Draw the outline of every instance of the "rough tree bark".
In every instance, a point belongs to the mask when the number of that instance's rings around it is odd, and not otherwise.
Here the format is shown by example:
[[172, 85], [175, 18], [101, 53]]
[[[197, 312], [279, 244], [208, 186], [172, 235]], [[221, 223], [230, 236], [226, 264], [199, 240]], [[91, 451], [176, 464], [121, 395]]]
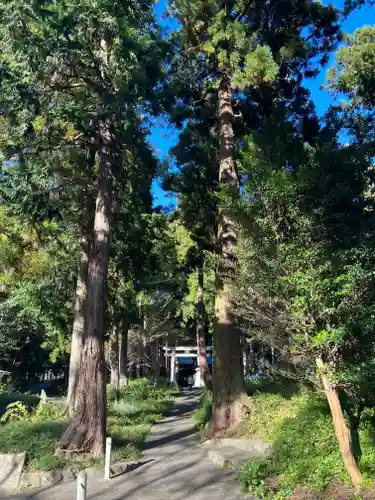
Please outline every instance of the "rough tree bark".
[[92, 241], [89, 256], [86, 309], [81, 364], [76, 397], [76, 409], [71, 422], [58, 445], [59, 451], [87, 453], [93, 456], [98, 456], [104, 454], [106, 423], [105, 360], [104, 355], [104, 319], [107, 285], [110, 232], [110, 222], [112, 195], [112, 155], [111, 151], [112, 139], [111, 127], [109, 121], [102, 121], [100, 125], [100, 150], [98, 184]]
[[129, 325], [127, 321], [123, 319], [122, 325], [120, 336], [120, 349], [119, 364], [120, 382], [120, 386], [126, 386], [128, 382], [128, 335]]
[[[234, 221], [228, 210], [224, 207], [219, 209], [218, 232], [217, 241], [220, 252], [216, 275], [215, 319], [214, 338], [213, 387], [213, 407], [212, 428], [214, 435], [218, 435], [239, 423], [243, 402], [247, 400], [243, 372], [240, 333], [234, 324], [231, 309], [230, 297], [231, 287], [230, 275], [234, 265], [233, 249], [236, 243], [237, 236]], [[219, 161], [219, 179], [220, 185], [230, 192], [236, 192], [238, 188], [238, 179], [234, 161], [234, 141], [232, 95], [232, 91], [228, 77], [224, 74], [221, 79], [218, 92], [219, 110], [219, 136], [220, 140]]]
[[200, 371], [201, 381], [202, 379], [207, 390], [212, 390], [212, 383], [208, 365], [206, 350], [205, 335], [206, 313], [204, 302], [204, 257], [201, 252], [198, 268], [198, 299], [196, 305], [196, 313], [197, 315], [196, 328], [198, 364]]
[[317, 359], [316, 364], [322, 380], [325, 392], [330, 408], [337, 439], [345, 467], [355, 487], [359, 488], [363, 481], [363, 477], [360, 471], [351, 447], [350, 438], [350, 432], [346, 424], [340, 402], [336, 389], [325, 374], [325, 367], [324, 363], [321, 359]]
[[119, 339], [120, 323], [120, 317], [116, 314], [114, 314], [113, 319], [112, 331], [110, 338], [110, 379], [111, 389], [117, 398], [119, 393], [120, 381], [120, 374], [119, 370], [120, 360]]
[[[95, 206], [95, 200], [91, 191], [91, 185], [83, 193], [83, 199], [84, 207], [82, 215], [80, 219], [80, 225], [83, 236], [81, 241], [80, 258], [76, 288], [75, 301], [74, 305], [70, 359], [68, 386], [67, 404], [66, 409], [71, 418], [75, 408], [76, 391], [80, 366], [82, 344], [84, 329], [85, 313], [87, 289], [87, 283], [89, 252], [90, 248], [90, 238], [93, 226]], [[86, 145], [86, 164], [87, 170], [92, 171], [94, 167], [96, 154], [96, 150], [93, 144]]]
[[83, 237], [81, 244], [81, 253], [76, 288], [74, 310], [74, 317], [72, 331], [68, 386], [67, 405], [68, 415], [72, 417], [75, 407], [76, 390], [80, 366], [82, 341], [84, 330], [85, 304], [87, 291], [87, 283], [89, 252], [89, 245], [87, 237]]

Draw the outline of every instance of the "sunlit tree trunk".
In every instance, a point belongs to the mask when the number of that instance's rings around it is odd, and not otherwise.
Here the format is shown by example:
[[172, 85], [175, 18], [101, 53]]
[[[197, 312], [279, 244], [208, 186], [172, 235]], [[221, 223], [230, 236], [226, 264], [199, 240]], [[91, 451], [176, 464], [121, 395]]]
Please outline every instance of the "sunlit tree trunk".
[[110, 222], [112, 195], [112, 164], [113, 160], [111, 151], [112, 139], [110, 124], [106, 121], [100, 124], [100, 150], [98, 184], [93, 234], [89, 257], [85, 322], [80, 373], [77, 387], [76, 404], [76, 410], [69, 426], [59, 444], [60, 451], [73, 450], [97, 456], [104, 454], [106, 424], [106, 403], [104, 341], [105, 332], [104, 323], [104, 318], [106, 298], [110, 232]]
[[[240, 338], [240, 333], [234, 324], [231, 308], [230, 296], [231, 288], [230, 274], [233, 269], [234, 262], [233, 249], [236, 243], [237, 236], [234, 221], [228, 210], [224, 207], [219, 210], [218, 232], [217, 240], [220, 251], [216, 280], [215, 315], [214, 343], [213, 380], [213, 407], [212, 428], [214, 434], [219, 434], [238, 423], [241, 416], [242, 402], [246, 397], [242, 363], [242, 356]], [[238, 191], [238, 179], [234, 161], [234, 142], [233, 119], [232, 94], [229, 78], [222, 76], [219, 87], [218, 95], [219, 107], [219, 136], [220, 140], [219, 161], [219, 181], [222, 188], [229, 193]]]
[[88, 237], [83, 237], [81, 245], [81, 253], [77, 279], [74, 310], [74, 317], [72, 331], [72, 335], [70, 355], [69, 376], [68, 384], [67, 407], [69, 416], [73, 415], [75, 404], [76, 390], [80, 366], [82, 341], [84, 330], [85, 306], [87, 290], [87, 283], [89, 251]]
[[[72, 416], [75, 408], [76, 391], [80, 366], [82, 345], [84, 329], [85, 313], [87, 289], [87, 283], [89, 252], [90, 248], [90, 238], [93, 225], [95, 206], [95, 200], [92, 195], [90, 186], [84, 194], [84, 199], [85, 207], [80, 222], [81, 229], [83, 236], [81, 242], [80, 254], [74, 306], [69, 372], [67, 402], [67, 410], [70, 417]], [[86, 147], [86, 168], [91, 171], [94, 169], [96, 154], [96, 148], [91, 144]]]
[[360, 471], [351, 447], [350, 438], [350, 432], [346, 424], [337, 391], [326, 375], [325, 370], [325, 365], [321, 359], [317, 359], [317, 366], [323, 383], [324, 389], [330, 408], [337, 439], [345, 467], [354, 485], [358, 488], [363, 481], [363, 477]]

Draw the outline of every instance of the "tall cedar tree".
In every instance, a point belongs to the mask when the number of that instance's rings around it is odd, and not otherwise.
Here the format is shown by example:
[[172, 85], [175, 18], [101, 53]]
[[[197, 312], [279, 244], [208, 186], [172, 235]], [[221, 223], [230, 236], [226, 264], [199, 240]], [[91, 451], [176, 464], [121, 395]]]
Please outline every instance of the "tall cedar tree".
[[219, 144], [217, 163], [217, 174], [222, 192], [219, 198], [217, 244], [219, 251], [219, 263], [217, 268], [216, 315], [214, 339], [213, 398], [213, 431], [217, 434], [236, 424], [240, 417], [242, 404], [247, 402], [243, 377], [240, 333], [234, 322], [230, 300], [231, 288], [231, 276], [234, 266], [233, 252], [237, 237], [230, 199], [237, 196], [239, 189], [239, 180], [235, 164], [235, 143], [240, 138], [235, 136], [233, 99], [249, 89], [255, 89], [264, 94], [278, 81], [297, 77], [300, 81], [303, 75], [312, 76], [312, 68], [326, 61], [326, 52], [331, 49], [338, 38], [337, 14], [334, 8], [325, 6], [313, 1], [256, 0], [252, 1], [193, 1], [175, 0], [172, 4], [173, 11], [182, 26], [180, 35], [181, 53], [174, 64], [181, 69], [182, 79], [190, 84], [185, 93], [181, 91], [177, 96], [188, 108], [208, 90], [216, 93], [216, 127]]
[[[133, 138], [129, 130], [134, 131], [134, 121], [146, 108], [155, 104], [152, 92], [161, 77], [165, 46], [153, 18], [153, 4], [149, 1], [130, 2], [126, 0], [114, 3], [106, 1], [76, 0], [72, 2], [43, 1], [30, 3], [26, 1], [0, 1], [0, 44], [4, 61], [17, 71], [18, 83], [26, 84], [42, 97], [36, 114], [68, 122], [75, 131], [74, 139], [92, 143], [95, 153], [96, 199], [88, 266], [86, 311], [80, 372], [74, 417], [59, 445], [60, 450], [72, 450], [99, 455], [104, 451], [106, 420], [106, 406], [104, 352], [104, 327], [113, 189], [116, 178], [116, 168], [127, 168], [120, 159], [121, 151], [131, 149]], [[36, 135], [33, 125], [24, 123], [31, 136]]]

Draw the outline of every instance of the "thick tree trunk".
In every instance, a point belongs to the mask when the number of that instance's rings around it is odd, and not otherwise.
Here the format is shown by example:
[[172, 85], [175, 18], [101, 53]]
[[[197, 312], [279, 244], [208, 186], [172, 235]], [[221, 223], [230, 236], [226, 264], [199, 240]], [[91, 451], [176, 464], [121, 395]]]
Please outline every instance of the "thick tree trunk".
[[120, 316], [115, 314], [113, 318], [113, 322], [111, 335], [110, 340], [110, 378], [111, 390], [115, 392], [116, 397], [118, 396], [120, 383], [119, 362], [120, 361], [119, 344]]
[[[230, 275], [233, 270], [234, 262], [233, 249], [236, 243], [236, 231], [234, 221], [229, 212], [224, 206], [219, 209], [218, 232], [217, 240], [220, 251], [216, 280], [215, 317], [214, 344], [213, 382], [213, 408], [212, 427], [214, 434], [218, 435], [239, 423], [243, 404], [246, 399], [242, 362], [242, 356], [239, 330], [235, 327], [231, 311], [231, 304], [230, 300], [231, 286]], [[222, 187], [229, 193], [238, 192], [238, 179], [234, 161], [234, 142], [232, 93], [229, 79], [224, 75], [220, 82], [218, 94], [219, 106], [220, 140], [219, 163], [219, 181]]]
[[351, 448], [350, 437], [350, 433], [345, 421], [338, 395], [334, 387], [325, 374], [325, 366], [322, 360], [318, 358], [317, 362], [317, 366], [321, 376], [325, 392], [330, 408], [337, 439], [345, 467], [355, 487], [360, 487], [363, 481], [363, 477], [360, 471], [354, 455]]
[[206, 313], [204, 302], [204, 257], [201, 253], [198, 271], [198, 298], [196, 306], [197, 319], [196, 324], [197, 350], [198, 358], [198, 366], [200, 371], [201, 381], [202, 379], [207, 390], [212, 390], [212, 384], [207, 359], [205, 337]]
[[106, 298], [109, 251], [112, 186], [111, 176], [112, 158], [111, 150], [112, 136], [108, 121], [100, 124], [100, 163], [93, 235], [89, 258], [85, 323], [80, 374], [77, 387], [76, 410], [69, 426], [59, 444], [60, 451], [87, 453], [97, 456], [104, 454], [106, 423], [106, 400], [105, 377], [104, 338], [104, 318]]
[[128, 334], [129, 326], [128, 322], [124, 320], [122, 323], [122, 326], [120, 338], [120, 355], [119, 364], [120, 382], [120, 386], [126, 386], [128, 381]]
[[83, 237], [81, 245], [81, 254], [76, 287], [74, 311], [74, 317], [72, 331], [69, 372], [67, 403], [68, 415], [72, 417], [75, 407], [76, 390], [80, 367], [82, 342], [84, 330], [85, 305], [87, 290], [87, 283], [89, 251], [88, 237]]

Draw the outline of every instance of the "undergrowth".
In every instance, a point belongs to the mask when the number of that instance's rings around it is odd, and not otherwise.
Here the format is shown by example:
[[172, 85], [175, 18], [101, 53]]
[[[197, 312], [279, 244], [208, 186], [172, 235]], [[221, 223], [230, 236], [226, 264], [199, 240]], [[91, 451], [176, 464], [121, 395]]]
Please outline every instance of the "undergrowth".
[[[69, 459], [63, 456], [55, 456], [55, 448], [68, 424], [67, 419], [63, 417], [64, 405], [40, 401], [38, 406], [27, 406], [28, 398], [19, 398], [23, 401], [8, 408], [9, 419], [0, 424], [0, 453], [15, 453], [26, 452], [26, 465], [29, 470], [51, 470], [68, 467], [74, 470], [93, 465], [103, 466], [103, 458], [94, 459], [82, 457]], [[168, 387], [154, 387], [145, 379], [140, 379], [135, 381], [131, 381], [128, 386], [122, 389], [119, 400], [108, 402], [107, 434], [112, 437], [112, 462], [135, 459], [139, 456], [144, 440], [149, 433], [153, 424], [165, 414], [171, 406], [176, 390]], [[8, 400], [13, 401], [11, 396]]]
[[[300, 389], [295, 383], [287, 381], [262, 381], [248, 384], [248, 392], [255, 403], [255, 411], [249, 412], [238, 431], [238, 436], [259, 439], [272, 445], [272, 453], [266, 458], [252, 459], [238, 474], [238, 478], [245, 490], [256, 497], [271, 500], [290, 498], [296, 489], [305, 487], [312, 492], [322, 492], [331, 485], [344, 483], [350, 484], [339, 450], [329, 408], [325, 396], [310, 389]], [[360, 428], [360, 434], [362, 453], [360, 467], [367, 481], [375, 474], [375, 437], [374, 418], [371, 412], [364, 412]], [[193, 417], [198, 428], [204, 429], [212, 418], [212, 399], [210, 393], [204, 392], [201, 397], [200, 403]]]
[[[283, 394], [278, 394], [273, 391], [252, 394], [256, 403], [256, 410], [248, 415], [240, 430], [240, 434], [250, 437], [261, 439], [272, 444], [272, 454], [267, 458], [252, 459], [239, 473], [239, 479], [245, 489], [258, 497], [268, 499], [289, 498], [297, 487], [306, 487], [312, 491], [322, 491], [332, 483], [349, 483], [349, 479], [345, 470], [339, 450], [329, 409], [324, 395], [305, 389], [294, 394], [289, 391]], [[360, 427], [362, 451], [361, 468], [367, 478], [375, 472], [374, 430], [368, 421]]]

